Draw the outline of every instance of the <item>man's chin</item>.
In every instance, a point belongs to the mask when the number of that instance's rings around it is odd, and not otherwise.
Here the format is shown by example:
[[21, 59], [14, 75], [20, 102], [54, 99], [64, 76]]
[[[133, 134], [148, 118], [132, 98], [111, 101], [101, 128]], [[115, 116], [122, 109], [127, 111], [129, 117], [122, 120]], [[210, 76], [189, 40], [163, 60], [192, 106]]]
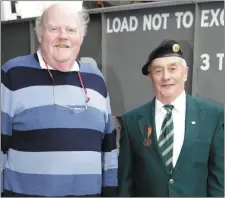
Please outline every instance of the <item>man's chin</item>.
[[56, 55], [54, 58], [55, 62], [61, 65], [67, 64], [71, 62], [74, 62], [72, 61], [76, 59], [75, 56], [73, 60], [71, 56], [60, 56], [56, 57]]
[[161, 92], [157, 98], [162, 102], [171, 101], [173, 101], [174, 98], [176, 98], [176, 94], [174, 92], [170, 92], [166, 91], [168, 92]]
[[59, 64], [65, 64], [71, 60], [68, 58], [58, 58], [54, 60]]
[[77, 56], [73, 55], [75, 54], [69, 53], [65, 53], [67, 54], [58, 54], [57, 56], [57, 54], [52, 57], [56, 60], [54, 61], [56, 61], [60, 63], [64, 63], [68, 62], [72, 60], [76, 60]]

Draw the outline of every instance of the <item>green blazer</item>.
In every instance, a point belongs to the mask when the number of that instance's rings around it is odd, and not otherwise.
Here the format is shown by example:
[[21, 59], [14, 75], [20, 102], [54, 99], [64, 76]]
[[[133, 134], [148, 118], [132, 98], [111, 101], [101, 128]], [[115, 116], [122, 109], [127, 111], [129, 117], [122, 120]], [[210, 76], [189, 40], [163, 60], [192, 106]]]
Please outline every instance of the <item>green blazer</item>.
[[[168, 172], [164, 164], [159, 151], [155, 129], [155, 99], [149, 103], [139, 107], [126, 113], [122, 117], [122, 126], [123, 128], [120, 142], [119, 165], [118, 179], [119, 183], [118, 190], [119, 196], [128, 197], [191, 197], [204, 197], [208, 196], [213, 197], [224, 197], [224, 112], [223, 108], [211, 102], [199, 98], [195, 98], [187, 95], [185, 127], [185, 134], [183, 146], [177, 162], [172, 173]], [[150, 138], [152, 142], [149, 147], [144, 146], [143, 142], [147, 136], [147, 127], [152, 126], [152, 134]]]

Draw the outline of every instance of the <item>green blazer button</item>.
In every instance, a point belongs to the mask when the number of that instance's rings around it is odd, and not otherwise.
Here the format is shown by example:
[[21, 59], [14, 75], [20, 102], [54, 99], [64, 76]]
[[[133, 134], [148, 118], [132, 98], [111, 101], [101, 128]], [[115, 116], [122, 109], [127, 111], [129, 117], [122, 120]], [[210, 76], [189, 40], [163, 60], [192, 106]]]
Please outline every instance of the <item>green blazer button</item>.
[[173, 179], [169, 179], [169, 183], [172, 184], [174, 183], [174, 180]]

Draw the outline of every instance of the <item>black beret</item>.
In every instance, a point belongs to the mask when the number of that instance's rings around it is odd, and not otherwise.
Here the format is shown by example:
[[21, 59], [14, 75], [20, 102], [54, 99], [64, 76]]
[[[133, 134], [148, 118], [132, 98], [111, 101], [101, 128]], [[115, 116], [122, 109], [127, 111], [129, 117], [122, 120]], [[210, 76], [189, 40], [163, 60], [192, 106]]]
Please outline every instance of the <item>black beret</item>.
[[167, 57], [174, 56], [184, 58], [183, 56], [183, 52], [182, 52], [180, 47], [177, 41], [173, 40], [163, 40], [163, 42], [151, 52], [146, 63], [145, 64], [142, 68], [142, 74], [144, 75], [148, 75], [149, 71], [148, 70], [149, 66], [153, 60], [153, 59], [163, 57]]

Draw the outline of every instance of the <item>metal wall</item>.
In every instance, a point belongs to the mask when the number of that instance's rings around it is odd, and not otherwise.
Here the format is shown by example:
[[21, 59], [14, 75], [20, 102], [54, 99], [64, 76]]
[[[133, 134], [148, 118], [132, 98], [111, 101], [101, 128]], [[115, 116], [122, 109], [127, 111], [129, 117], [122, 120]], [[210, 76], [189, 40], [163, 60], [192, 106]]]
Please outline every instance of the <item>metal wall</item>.
[[[184, 52], [189, 68], [189, 76], [186, 85], [186, 90], [189, 94], [202, 97], [216, 102], [220, 104], [224, 104], [224, 92], [223, 85], [225, 84], [224, 59], [224, 1], [195, 0], [189, 1], [181, 0], [183, 1], [160, 2], [148, 3], [98, 9], [90, 11], [91, 20], [88, 29], [88, 33], [84, 41], [79, 58], [90, 62], [94, 62], [102, 71], [108, 85], [111, 99], [113, 115], [118, 116], [131, 109], [152, 99], [153, 95], [150, 82], [147, 78], [141, 74], [141, 68], [147, 59], [150, 52], [164, 39], [174, 39], [179, 41]], [[2, 63], [13, 57], [35, 52], [38, 46], [34, 30], [34, 19], [6, 22], [2, 22]]]
[[224, 105], [225, 98], [224, 93], [225, 78], [224, 57], [224, 2], [216, 2], [214, 3], [201, 3], [196, 6], [196, 10], [198, 14], [196, 20], [195, 37], [194, 42], [195, 40], [194, 53], [195, 57], [193, 75], [193, 94], [199, 96], [206, 98]]
[[[109, 83], [109, 89], [111, 92], [113, 110], [116, 115], [119, 115], [125, 111], [144, 103], [153, 98], [153, 95], [150, 82], [147, 77], [143, 76], [141, 72], [142, 67], [146, 61], [150, 52], [165, 39], [174, 39], [179, 41], [185, 54], [185, 57], [189, 66], [189, 77], [186, 85], [186, 89], [189, 94], [191, 94], [191, 85], [193, 61], [192, 55], [193, 51], [194, 29], [193, 25], [189, 28], [184, 28], [182, 25], [178, 30], [176, 20], [176, 13], [181, 12], [189, 12], [194, 13], [194, 5], [186, 5], [184, 6], [174, 6], [151, 8], [142, 9], [134, 12], [129, 11], [106, 13], [103, 20], [104, 35], [103, 36], [103, 54], [104, 60], [103, 65], [105, 66], [103, 71]], [[118, 29], [115, 24], [115, 21], [120, 21], [125, 24], [127, 23], [123, 21], [128, 21], [128, 28], [123, 28], [122, 24], [119, 32], [114, 32]]]
[[23, 21], [19, 23], [2, 23], [1, 30], [1, 62], [2, 64], [6, 62], [7, 60], [16, 56], [25, 55], [30, 53], [30, 39], [29, 22]]

